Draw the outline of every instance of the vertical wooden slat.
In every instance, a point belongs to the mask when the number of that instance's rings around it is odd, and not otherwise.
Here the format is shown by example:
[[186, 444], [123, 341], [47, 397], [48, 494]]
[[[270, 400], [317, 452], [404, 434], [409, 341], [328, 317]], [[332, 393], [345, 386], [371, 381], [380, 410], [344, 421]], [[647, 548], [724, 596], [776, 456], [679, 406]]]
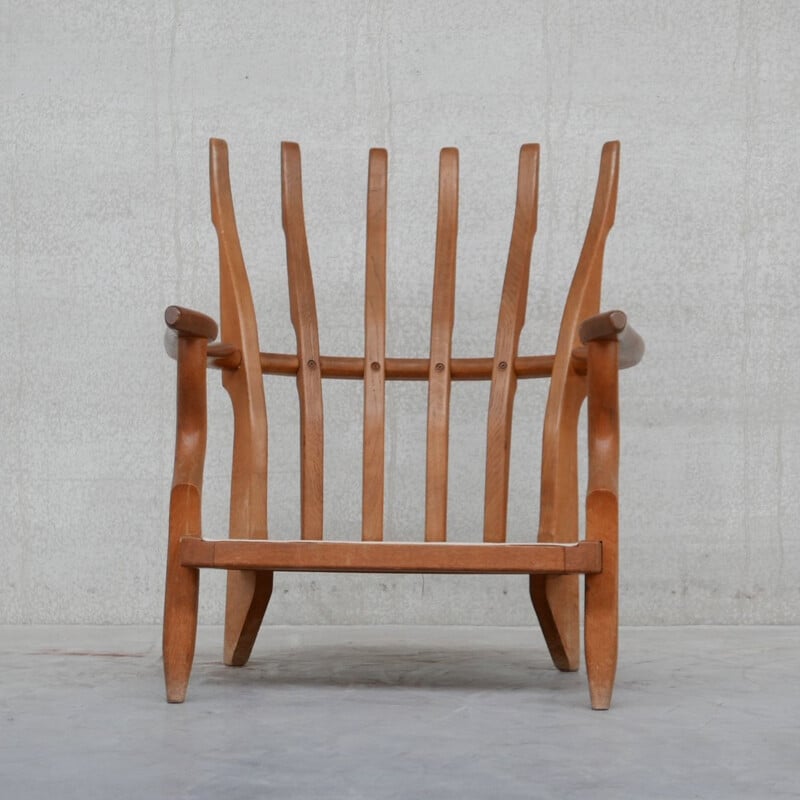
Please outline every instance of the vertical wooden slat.
[[520, 336], [525, 320], [532, 248], [537, 225], [539, 144], [525, 144], [520, 151], [515, 215], [498, 319], [488, 415], [484, 519], [484, 541], [489, 542], [503, 542], [506, 538], [510, 454], [513, 407], [517, 378], [514, 368]]
[[571, 466], [564, 472], [564, 465], [573, 463], [577, 456], [574, 419], [579, 413], [586, 391], [586, 378], [575, 374], [570, 368], [571, 352], [579, 343], [579, 326], [583, 320], [599, 312], [604, 248], [608, 234], [614, 222], [617, 194], [619, 162], [619, 141], [604, 144], [592, 211], [584, 243], [567, 298], [560, 327], [545, 416], [542, 459], [542, 487], [539, 541], [569, 541], [577, 538], [578, 515], [573, 487], [572, 476], [577, 482], [577, 468]]
[[366, 541], [381, 541], [383, 536], [385, 449], [385, 336], [386, 314], [386, 234], [387, 212], [387, 152], [383, 149], [371, 149], [369, 161], [366, 246], [364, 400], [362, 520], [362, 539]]
[[[241, 352], [239, 369], [223, 371], [222, 382], [231, 399], [234, 418], [234, 429], [229, 534], [230, 538], [267, 539], [267, 417], [263, 381], [261, 374], [257, 320], [238, 235], [230, 183], [227, 143], [219, 139], [211, 139], [209, 144], [211, 209], [219, 244], [220, 273], [221, 339]], [[249, 656], [271, 595], [273, 581], [271, 572], [242, 570], [228, 572], [226, 601], [224, 662], [231, 665], [244, 665]]]
[[283, 222], [286, 244], [291, 317], [296, 334], [299, 363], [297, 382], [300, 406], [301, 453], [301, 538], [306, 539], [322, 539], [323, 532], [323, 406], [316, 307], [304, 219], [300, 150], [298, 144], [283, 142], [281, 147], [282, 159], [282, 200]]
[[450, 386], [451, 381], [450, 368], [452, 334], [454, 319], [456, 251], [458, 220], [458, 152], [456, 148], [444, 148], [440, 154], [439, 187], [435, 265], [432, 312], [428, 404], [427, 441], [425, 541], [446, 541]]
[[[603, 145], [597, 185], [589, 225], [562, 316], [545, 415], [542, 445], [542, 472], [538, 542], [576, 542], [579, 533], [577, 432], [579, 415], [586, 393], [586, 377], [575, 374], [570, 365], [572, 349], [579, 343], [579, 326], [582, 321], [599, 311], [605, 241], [615, 219], [619, 170], [620, 144], [617, 140]], [[577, 670], [579, 663], [579, 586], [577, 577], [531, 575], [530, 594], [554, 664], [561, 670]]]

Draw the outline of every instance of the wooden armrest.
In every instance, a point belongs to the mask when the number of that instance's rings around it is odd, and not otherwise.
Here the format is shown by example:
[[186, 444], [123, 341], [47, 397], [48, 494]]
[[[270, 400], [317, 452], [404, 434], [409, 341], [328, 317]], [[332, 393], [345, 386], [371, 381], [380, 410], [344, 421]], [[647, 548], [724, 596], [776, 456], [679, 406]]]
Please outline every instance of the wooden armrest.
[[[165, 312], [165, 319], [168, 329], [165, 334], [164, 346], [170, 358], [177, 359], [178, 351], [178, 339], [183, 338], [191, 338], [212, 340], [216, 338], [217, 332], [217, 323], [209, 317], [199, 312], [176, 306], [169, 306]], [[241, 352], [237, 347], [223, 342], [208, 343], [207, 348], [207, 367], [225, 370], [236, 370], [241, 363]]]
[[643, 339], [628, 323], [626, 314], [618, 309], [596, 315], [588, 318], [581, 324], [579, 334], [584, 345], [597, 341], [617, 341], [619, 345], [619, 369], [631, 367], [639, 363], [644, 355], [645, 347]]
[[164, 317], [167, 326], [178, 333], [178, 336], [194, 338], [204, 338], [210, 341], [216, 339], [218, 331], [217, 323], [211, 318], [199, 312], [177, 306], [169, 306], [165, 311]]

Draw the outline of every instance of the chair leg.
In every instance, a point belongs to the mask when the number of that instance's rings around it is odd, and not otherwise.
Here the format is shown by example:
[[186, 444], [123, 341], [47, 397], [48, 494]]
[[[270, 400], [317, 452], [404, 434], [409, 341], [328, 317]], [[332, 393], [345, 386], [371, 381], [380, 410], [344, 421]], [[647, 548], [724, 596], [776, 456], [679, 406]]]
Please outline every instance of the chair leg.
[[232, 571], [228, 572], [226, 606], [224, 657], [225, 664], [231, 666], [244, 666], [248, 661], [270, 599], [273, 587], [273, 573], [265, 571]]
[[[618, 645], [618, 547], [616, 534], [603, 539], [602, 572], [595, 574], [587, 574], [585, 578], [585, 610], [584, 628], [586, 668], [592, 709], [605, 711], [610, 707], [616, 672]], [[598, 511], [604, 511], [608, 522], [616, 532], [616, 498], [611, 494], [591, 499], [597, 501]], [[586, 509], [591, 514], [591, 504]]]
[[561, 671], [576, 671], [579, 665], [580, 653], [579, 618], [579, 587], [578, 576], [530, 575], [530, 596], [554, 665]]
[[162, 647], [167, 700], [171, 703], [182, 703], [185, 699], [194, 656], [198, 614], [199, 580], [199, 569], [181, 566], [179, 558], [180, 530], [183, 522], [188, 515], [187, 510], [194, 507], [197, 490], [191, 486], [180, 486], [173, 489], [170, 513], [170, 536], [168, 548]]
[[193, 662], [196, 637], [199, 579], [199, 570], [178, 566], [168, 573], [165, 605], [163, 635], [163, 654], [167, 701], [171, 703], [182, 703], [185, 698]]

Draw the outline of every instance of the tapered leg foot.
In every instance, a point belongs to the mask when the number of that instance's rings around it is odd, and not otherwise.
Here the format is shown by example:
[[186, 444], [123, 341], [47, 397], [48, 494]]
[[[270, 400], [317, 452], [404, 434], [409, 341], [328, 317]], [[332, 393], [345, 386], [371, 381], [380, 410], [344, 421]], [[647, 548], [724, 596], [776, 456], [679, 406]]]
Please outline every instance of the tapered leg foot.
[[579, 589], [578, 576], [568, 575], [564, 576], [532, 575], [530, 579], [530, 595], [546, 642], [554, 664], [560, 671], [576, 671], [579, 665], [580, 653], [579, 618]]
[[167, 701], [171, 703], [182, 703], [185, 699], [194, 657], [198, 612], [199, 570], [170, 564], [168, 569], [163, 632], [163, 659]]
[[603, 682], [602, 685], [598, 682], [590, 682], [590, 702], [593, 710], [607, 710], [610, 708], [613, 689], [613, 677], [610, 682]]
[[228, 575], [225, 630], [224, 663], [230, 666], [244, 666], [249, 658], [260, 628], [273, 589], [273, 573], [264, 571], [230, 571]]
[[[610, 706], [614, 685], [617, 661], [618, 640], [616, 613], [612, 612], [598, 596], [603, 589], [591, 584], [587, 575], [586, 598], [585, 646], [587, 675], [592, 709], [607, 710]], [[601, 608], [591, 608], [596, 605]]]
[[603, 571], [597, 574], [587, 575], [585, 583], [585, 649], [587, 674], [592, 709], [606, 710], [610, 707], [616, 674], [618, 643], [618, 611], [617, 542], [605, 540], [603, 544]]

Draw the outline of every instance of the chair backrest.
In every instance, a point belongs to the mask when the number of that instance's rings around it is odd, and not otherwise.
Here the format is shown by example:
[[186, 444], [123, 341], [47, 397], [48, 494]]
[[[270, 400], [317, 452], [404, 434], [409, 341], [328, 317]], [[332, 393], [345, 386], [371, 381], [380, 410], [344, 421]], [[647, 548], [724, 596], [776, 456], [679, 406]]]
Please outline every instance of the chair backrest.
[[323, 468], [324, 446], [322, 378], [363, 379], [364, 388], [362, 540], [383, 540], [385, 407], [386, 380], [428, 380], [425, 541], [447, 540], [448, 446], [451, 380], [491, 380], [487, 427], [484, 542], [506, 541], [510, 446], [514, 395], [519, 378], [552, 377], [544, 421], [539, 541], [571, 540], [577, 537], [577, 419], [585, 394], [585, 377], [575, 368], [573, 356], [581, 320], [598, 312], [605, 241], [615, 216], [620, 143], [611, 141], [604, 145], [591, 219], [564, 310], [555, 355], [518, 356], [519, 337], [525, 321], [530, 264], [538, 210], [539, 145], [526, 143], [520, 151], [515, 215], [500, 306], [493, 358], [452, 358], [458, 206], [458, 151], [450, 147], [441, 151], [430, 348], [428, 359], [387, 358], [385, 353], [386, 297], [387, 151], [370, 150], [367, 205], [364, 357], [326, 357], [320, 353], [315, 298], [304, 218], [300, 151], [297, 143], [282, 143], [282, 213], [286, 244], [291, 316], [297, 339], [296, 355], [260, 353], [256, 317], [235, 221], [225, 141], [210, 140], [211, 213], [220, 243], [221, 340], [241, 350], [239, 369], [224, 371], [223, 382], [233, 401], [235, 430], [230, 535], [248, 538], [266, 537], [267, 421], [262, 374], [296, 375], [300, 406], [301, 446], [301, 538], [323, 538]]

